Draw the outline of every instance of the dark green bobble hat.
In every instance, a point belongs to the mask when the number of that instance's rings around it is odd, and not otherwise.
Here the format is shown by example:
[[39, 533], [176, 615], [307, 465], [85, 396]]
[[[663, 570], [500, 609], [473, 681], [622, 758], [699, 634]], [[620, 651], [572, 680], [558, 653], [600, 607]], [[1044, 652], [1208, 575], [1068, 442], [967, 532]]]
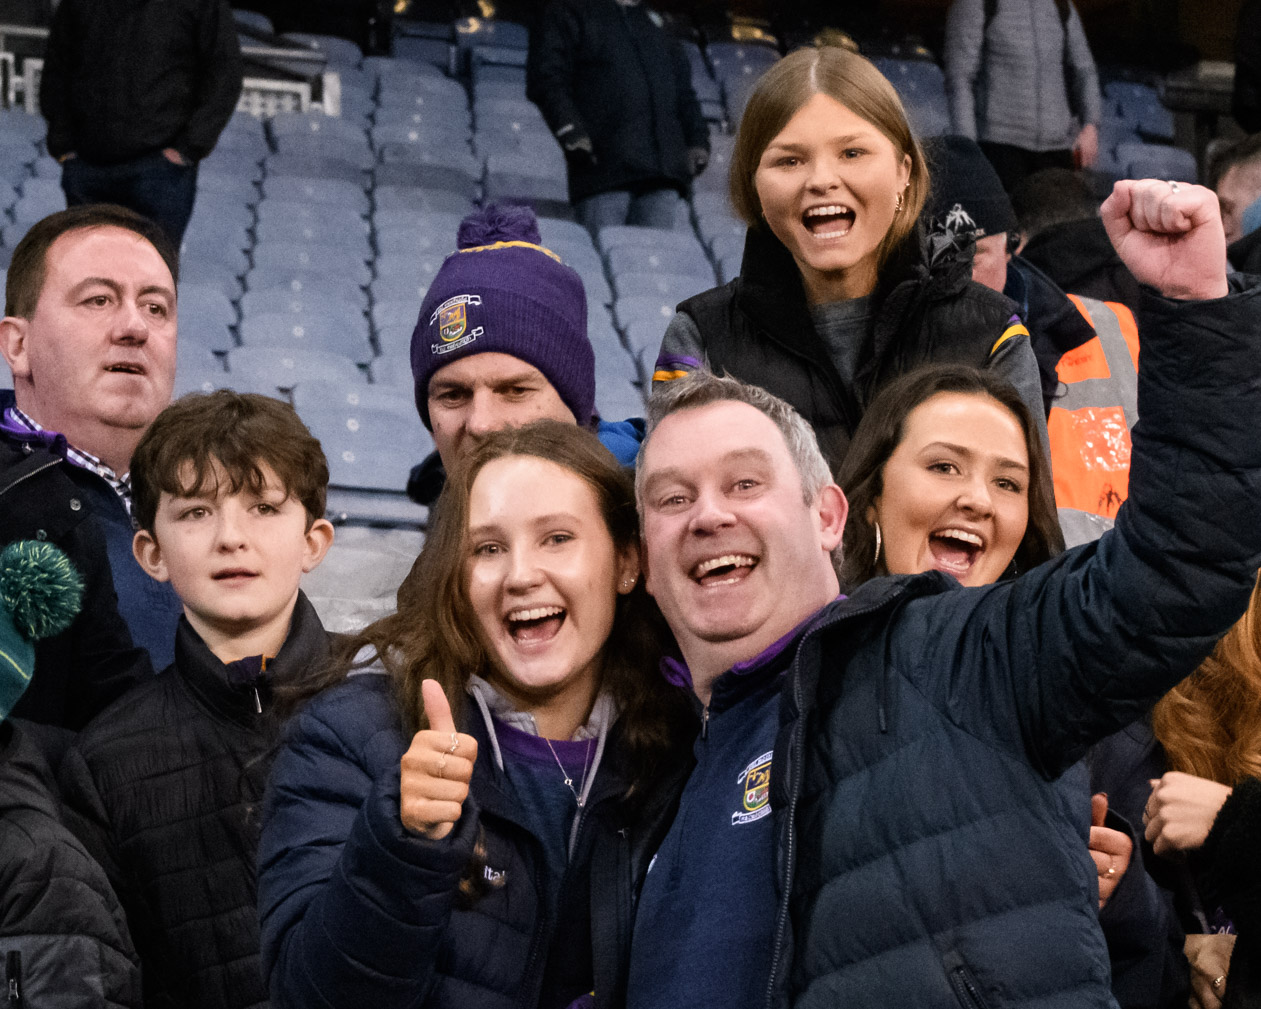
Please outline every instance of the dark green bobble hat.
[[0, 722], [6, 718], [29, 684], [35, 665], [34, 641], [58, 634], [69, 626], [80, 611], [83, 593], [82, 578], [65, 553], [51, 543], [26, 540], [11, 542], [0, 554]]

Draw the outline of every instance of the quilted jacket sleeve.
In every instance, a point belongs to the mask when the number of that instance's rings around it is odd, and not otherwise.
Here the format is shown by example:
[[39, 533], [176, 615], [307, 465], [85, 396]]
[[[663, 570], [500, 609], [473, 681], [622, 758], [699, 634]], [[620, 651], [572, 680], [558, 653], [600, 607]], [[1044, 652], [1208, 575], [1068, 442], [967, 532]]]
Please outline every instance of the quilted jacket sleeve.
[[985, 589], [947, 593], [929, 608], [925, 639], [944, 651], [931, 667], [951, 673], [929, 687], [962, 725], [1004, 747], [1023, 751], [1043, 775], [1055, 776], [1080, 757], [1091, 743], [1139, 717], [1168, 689], [1191, 672], [1245, 609], [1261, 562], [1261, 442], [1254, 428], [1261, 409], [1261, 283], [1251, 277], [1245, 290], [1239, 280], [1228, 296], [1213, 301], [1178, 302], [1144, 291], [1139, 319], [1143, 340], [1138, 393], [1142, 421], [1134, 428], [1129, 497], [1110, 532], [1015, 580]]
[[385, 1008], [418, 1006], [432, 981], [436, 954], [454, 902], [461, 873], [471, 857], [478, 819], [468, 803], [455, 831], [440, 843], [408, 835], [402, 826], [399, 811], [399, 742], [395, 734], [374, 730], [365, 716], [384, 710], [384, 703], [365, 705], [363, 693], [348, 692], [312, 706], [299, 716], [273, 767], [265, 803], [259, 857], [259, 899], [263, 967], [275, 1009], [317, 1009], [335, 1004]]

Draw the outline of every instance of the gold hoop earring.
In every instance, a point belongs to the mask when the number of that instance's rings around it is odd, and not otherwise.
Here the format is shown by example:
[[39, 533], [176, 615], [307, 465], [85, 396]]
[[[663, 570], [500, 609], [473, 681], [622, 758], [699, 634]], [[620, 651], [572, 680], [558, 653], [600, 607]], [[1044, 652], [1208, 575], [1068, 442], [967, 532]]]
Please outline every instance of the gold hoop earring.
[[895, 204], [895, 214], [900, 213], [903, 211], [905, 203], [904, 192], [899, 192], [896, 197]]
[[878, 567], [882, 546], [882, 533], [880, 525], [878, 521], [874, 522], [876, 544], [873, 559], [873, 568]]

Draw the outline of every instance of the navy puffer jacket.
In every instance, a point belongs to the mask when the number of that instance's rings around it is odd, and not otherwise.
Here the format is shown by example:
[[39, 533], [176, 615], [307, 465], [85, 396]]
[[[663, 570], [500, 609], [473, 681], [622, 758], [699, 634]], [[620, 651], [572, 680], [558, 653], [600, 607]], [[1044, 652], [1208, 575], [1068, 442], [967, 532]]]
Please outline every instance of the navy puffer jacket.
[[[609, 732], [559, 894], [541, 892], [545, 854], [495, 757], [485, 719], [471, 703], [460, 727], [479, 741], [479, 753], [464, 810], [452, 834], [437, 842], [411, 834], [402, 826], [399, 807], [400, 760], [408, 745], [387, 676], [369, 673], [354, 676], [313, 700], [292, 722], [269, 779], [259, 855], [259, 899], [264, 970], [276, 1009], [371, 1006], [375, 1009], [515, 1009], [522, 1006], [564, 1007], [594, 988], [596, 1009], [611, 1006], [623, 990], [634, 893], [677, 805], [678, 788], [674, 782], [657, 782], [634, 804], [622, 800], [628, 782], [616, 723]], [[459, 883], [473, 865], [491, 886], [471, 904], [459, 895]], [[689, 769], [685, 753], [670, 773], [685, 776]], [[479, 833], [485, 847], [483, 859], [472, 860]]]
[[774, 1006], [933, 1009], [1110, 1007], [1108, 955], [1095, 915], [1096, 875], [1085, 845], [1085, 814], [1076, 828], [1053, 781], [1099, 739], [1142, 714], [1165, 691], [1192, 671], [1245, 609], [1261, 562], [1261, 442], [1254, 429], [1261, 405], [1257, 361], [1261, 287], [1213, 302], [1173, 302], [1144, 291], [1141, 320], [1144, 343], [1129, 499], [1110, 533], [1011, 582], [966, 590], [939, 573], [871, 581], [849, 599], [832, 604], [798, 646], [785, 691], [772, 782], [780, 902], [767, 1003]]

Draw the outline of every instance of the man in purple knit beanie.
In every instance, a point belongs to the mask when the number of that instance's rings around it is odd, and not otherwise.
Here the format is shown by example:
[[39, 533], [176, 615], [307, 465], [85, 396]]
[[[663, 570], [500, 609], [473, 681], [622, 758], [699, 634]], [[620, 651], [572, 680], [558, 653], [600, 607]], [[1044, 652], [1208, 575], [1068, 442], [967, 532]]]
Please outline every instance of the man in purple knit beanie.
[[[588, 336], [585, 292], [579, 275], [541, 244], [536, 218], [528, 207], [491, 205], [466, 217], [459, 227], [456, 252], [446, 258], [422, 303], [410, 346], [416, 403], [421, 419], [433, 435], [442, 467], [448, 467], [479, 438], [494, 430], [550, 418], [594, 428], [595, 358]], [[623, 462], [632, 463], [643, 428], [636, 424], [599, 424], [599, 437]], [[425, 504], [435, 498], [444, 476], [434, 460], [414, 469], [408, 493]]]

